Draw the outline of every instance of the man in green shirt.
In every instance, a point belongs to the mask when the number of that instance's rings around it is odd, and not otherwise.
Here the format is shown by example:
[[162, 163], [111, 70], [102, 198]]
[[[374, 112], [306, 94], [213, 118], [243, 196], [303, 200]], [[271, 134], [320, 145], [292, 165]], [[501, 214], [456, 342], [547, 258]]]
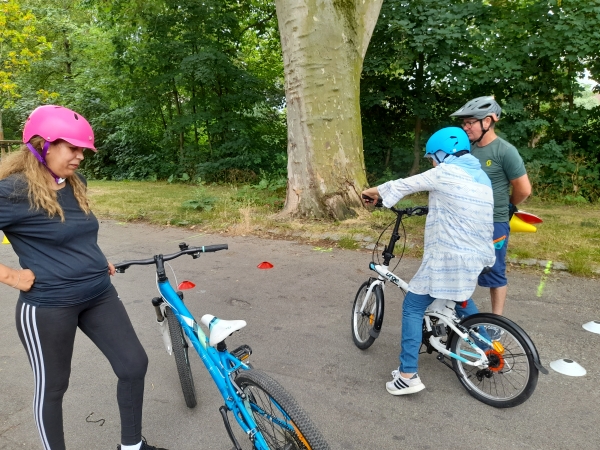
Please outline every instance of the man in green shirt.
[[495, 123], [500, 119], [501, 108], [492, 96], [474, 98], [450, 116], [462, 118], [462, 126], [471, 141], [471, 154], [479, 159], [482, 168], [491, 180], [494, 198], [494, 243], [496, 250], [496, 262], [491, 271], [479, 277], [478, 284], [483, 287], [490, 287], [492, 313], [502, 315], [507, 293], [506, 265], [505, 261], [510, 229], [509, 222], [516, 205], [525, 200], [531, 193], [531, 187], [522, 158], [515, 147], [495, 134]]

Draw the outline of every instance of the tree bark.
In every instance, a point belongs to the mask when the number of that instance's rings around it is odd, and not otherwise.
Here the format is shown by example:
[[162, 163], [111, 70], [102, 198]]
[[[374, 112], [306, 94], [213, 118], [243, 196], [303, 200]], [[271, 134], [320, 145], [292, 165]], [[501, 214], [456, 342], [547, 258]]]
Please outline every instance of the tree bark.
[[306, 217], [343, 219], [355, 215], [353, 208], [362, 206], [360, 193], [367, 183], [363, 152], [362, 133], [360, 118], [360, 79], [363, 61], [383, 0], [275, 0], [284, 61], [288, 135], [288, 183], [287, 196], [283, 214]]

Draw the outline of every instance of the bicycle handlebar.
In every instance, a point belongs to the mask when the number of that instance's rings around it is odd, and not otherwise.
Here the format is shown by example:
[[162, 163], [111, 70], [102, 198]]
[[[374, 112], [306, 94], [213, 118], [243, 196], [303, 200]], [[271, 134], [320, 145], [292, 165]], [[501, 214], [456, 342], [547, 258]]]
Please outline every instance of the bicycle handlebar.
[[409, 216], [418, 216], [427, 215], [428, 213], [428, 206], [416, 206], [418, 207], [408, 208], [400, 210], [393, 207], [389, 208], [393, 211], [398, 214]]
[[118, 263], [114, 265], [117, 273], [123, 273], [132, 265], [144, 265], [157, 264], [158, 258], [165, 262], [187, 254], [192, 255], [193, 258], [198, 258], [201, 253], [215, 252], [228, 249], [228, 244], [220, 244], [198, 247], [189, 247], [184, 243], [180, 243], [179, 246], [181, 251], [172, 254], [164, 255], [156, 255], [149, 259], [125, 261]]

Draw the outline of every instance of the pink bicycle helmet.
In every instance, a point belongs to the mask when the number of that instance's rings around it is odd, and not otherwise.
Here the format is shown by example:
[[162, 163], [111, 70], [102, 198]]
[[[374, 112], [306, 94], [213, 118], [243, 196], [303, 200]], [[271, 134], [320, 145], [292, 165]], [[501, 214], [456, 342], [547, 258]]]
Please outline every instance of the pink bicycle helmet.
[[25, 124], [23, 132], [23, 143], [28, 143], [32, 137], [37, 135], [41, 137], [47, 142], [53, 142], [60, 139], [64, 140], [77, 147], [88, 148], [94, 151], [97, 151], [94, 145], [94, 134], [92, 128], [89, 123], [84, 117], [73, 111], [64, 107], [52, 105], [45, 105], [37, 108], [30, 114]]

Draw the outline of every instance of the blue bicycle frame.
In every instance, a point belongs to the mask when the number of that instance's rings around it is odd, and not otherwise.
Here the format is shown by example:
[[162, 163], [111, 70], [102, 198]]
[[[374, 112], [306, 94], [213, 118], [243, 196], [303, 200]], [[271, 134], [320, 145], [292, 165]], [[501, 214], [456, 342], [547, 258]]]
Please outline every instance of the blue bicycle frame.
[[289, 416], [273, 398], [268, 399], [282, 415], [283, 420], [270, 414], [251, 401], [233, 379], [240, 370], [249, 370], [250, 366], [241, 361], [233, 354], [229, 352], [223, 341], [215, 347], [209, 345], [209, 340], [167, 278], [165, 271], [164, 263], [187, 253], [196, 259], [202, 253], [228, 249], [226, 244], [190, 248], [184, 242], [179, 245], [181, 251], [170, 255], [157, 255], [150, 259], [122, 262], [115, 265], [116, 272], [122, 273], [132, 265], [156, 265], [157, 287], [163, 299], [153, 299], [153, 306], [158, 307], [163, 300], [170, 308], [173, 314], [187, 338], [188, 343], [194, 347], [212, 378], [223, 398], [225, 403], [220, 409], [229, 436], [236, 448], [240, 448], [231, 429], [227, 415], [227, 411], [231, 411], [239, 425], [257, 450], [271, 450], [256, 423], [253, 413], [264, 416], [267, 421], [296, 435], [296, 431]]
[[235, 385], [231, 376], [239, 370], [247, 370], [248, 366], [243, 363], [226, 351], [219, 351], [208, 345], [208, 338], [170, 284], [167, 280], [158, 282], [158, 289], [164, 300], [168, 303], [192, 346], [193, 345], [224, 399], [227, 409], [232, 411], [239, 425], [254, 443], [256, 448], [262, 450], [270, 450], [262, 435], [256, 426], [254, 419], [249, 411], [250, 404], [245, 404], [241, 397], [241, 393]]

